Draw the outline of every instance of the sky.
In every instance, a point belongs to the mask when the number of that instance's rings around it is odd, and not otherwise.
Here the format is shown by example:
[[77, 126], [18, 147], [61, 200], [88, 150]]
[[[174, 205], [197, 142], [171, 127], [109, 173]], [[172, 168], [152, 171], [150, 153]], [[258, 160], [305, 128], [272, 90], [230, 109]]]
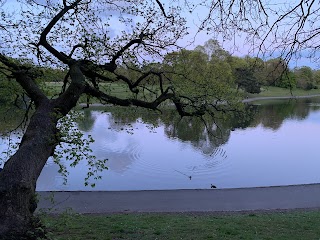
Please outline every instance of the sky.
[[[180, 40], [179, 43], [182, 47], [186, 47], [188, 49], [194, 49], [198, 45], [202, 45], [208, 40], [212, 38], [218, 39], [221, 45], [228, 51], [233, 55], [242, 57], [249, 54], [251, 56], [256, 56], [256, 49], [251, 48], [250, 44], [246, 43], [244, 34], [240, 35], [233, 39], [229, 40], [223, 40], [221, 34], [216, 36], [215, 32], [208, 32], [204, 31], [198, 32], [199, 27], [201, 23], [201, 19], [206, 15], [207, 9], [203, 7], [198, 7], [194, 12], [190, 13], [186, 10], [183, 11], [183, 16], [186, 17], [189, 35]], [[318, 65], [307, 58], [302, 56], [302, 57], [296, 60], [291, 60], [289, 64], [291, 68], [298, 66], [309, 66], [313, 68], [318, 68]], [[117, 12], [113, 13], [114, 17], [111, 21], [111, 25], [109, 33], [113, 37], [122, 30], [127, 30], [118, 22], [117, 17]], [[8, 9], [15, 9], [17, 4], [16, 0], [7, 0], [6, 5]], [[274, 51], [271, 56], [264, 59], [265, 61], [269, 58], [274, 58], [279, 56], [280, 51]], [[166, 11], [172, 0], [162, 0]], [[280, 2], [277, 0], [269, 0], [267, 4], [278, 3]], [[33, 0], [45, 4], [46, 0]], [[138, 19], [133, 19], [133, 21], [138, 21]], [[185, 1], [180, 0], [181, 4]], [[58, 0], [50, 0], [53, 1], [60, 1]], [[281, 0], [285, 2], [287, 0]]]
[[[209, 32], [205, 31], [197, 32], [200, 21], [199, 19], [203, 19], [208, 12], [206, 8], [201, 7], [191, 14], [185, 13], [190, 31], [191, 34], [181, 42], [190, 49], [191, 49], [197, 45], [202, 45], [211, 38], [217, 39], [222, 46], [233, 55], [241, 57], [248, 55], [254, 57], [258, 56], [265, 60], [280, 57], [282, 53], [279, 46], [286, 43], [287, 39], [281, 42], [281, 37], [285, 38], [285, 34], [291, 30], [292, 26], [290, 25], [292, 20], [283, 23], [283, 25], [279, 25], [279, 29], [281, 33], [277, 36], [280, 42], [277, 42], [277, 47], [273, 47], [276, 45], [270, 45], [263, 54], [257, 54], [258, 50], [256, 47], [252, 47], [252, 42], [247, 42], [245, 33], [236, 32], [233, 39], [224, 39], [221, 34], [215, 34], [215, 32]], [[272, 24], [282, 13], [274, 9], [280, 8], [285, 11], [301, 0], [262, 0], [270, 9], [268, 19]], [[319, 69], [320, 66], [315, 59], [320, 57], [320, 54], [316, 53], [315, 58], [308, 57], [308, 50], [300, 51], [298, 57], [292, 57], [289, 63], [290, 68], [305, 66], [308, 66], [315, 69]], [[315, 17], [311, 15], [311, 18], [317, 19], [317, 10], [319, 3], [314, 6], [315, 12]], [[314, 26], [309, 26], [307, 22], [305, 25], [305, 29], [318, 27], [318, 25]], [[268, 42], [274, 41], [272, 34]], [[250, 22], [254, 24], [255, 19], [252, 18]], [[194, 43], [190, 45], [187, 43], [194, 40]], [[290, 16], [293, 20], [295, 17]], [[301, 14], [298, 11], [297, 14]]]

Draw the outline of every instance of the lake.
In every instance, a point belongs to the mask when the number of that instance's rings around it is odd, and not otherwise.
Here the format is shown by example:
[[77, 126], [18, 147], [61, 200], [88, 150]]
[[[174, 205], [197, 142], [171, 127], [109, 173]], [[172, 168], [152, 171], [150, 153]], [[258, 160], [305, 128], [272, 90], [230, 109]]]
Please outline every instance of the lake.
[[[254, 111], [245, 121], [239, 122], [235, 119], [218, 119], [214, 122], [209, 122], [208, 126], [213, 134], [208, 133], [202, 123], [196, 119], [181, 119], [172, 112], [160, 115], [147, 111], [141, 113], [135, 110], [125, 110], [117, 108], [95, 108], [83, 110], [84, 119], [77, 123], [79, 128], [86, 135], [91, 134], [95, 140], [92, 146], [93, 154], [99, 159], [108, 158], [107, 165], [109, 169], [102, 173], [102, 180], [98, 180], [95, 187], [83, 186], [88, 167], [85, 161], [81, 162], [75, 167], [67, 167], [69, 172], [68, 181], [64, 184], [63, 177], [58, 174], [59, 167], [50, 158], [38, 181], [36, 190], [43, 191], [84, 191], [88, 190], [99, 191], [181, 189], [208, 189], [214, 186], [218, 188], [236, 188], [320, 183], [319, 135], [320, 131], [320, 98], [310, 98], [312, 99], [255, 101]], [[2, 138], [2, 151], [6, 141]]]

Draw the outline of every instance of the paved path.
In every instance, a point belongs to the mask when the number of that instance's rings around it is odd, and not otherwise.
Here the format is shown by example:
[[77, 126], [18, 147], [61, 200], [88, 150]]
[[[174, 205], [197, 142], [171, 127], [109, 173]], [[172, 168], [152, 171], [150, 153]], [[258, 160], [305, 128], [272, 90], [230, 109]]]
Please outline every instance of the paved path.
[[271, 210], [307, 208], [320, 208], [320, 184], [314, 184], [310, 185], [303, 185], [279, 187], [248, 188], [240, 189], [220, 189], [198, 190], [177, 190], [155, 191], [130, 191], [108, 192], [54, 192], [53, 198], [55, 203], [50, 202], [51, 192], [39, 192], [40, 198], [38, 209], [46, 210], [50, 209], [54, 213], [61, 213], [67, 209], [71, 209], [77, 213], [105, 213], [128, 212], [209, 212]]

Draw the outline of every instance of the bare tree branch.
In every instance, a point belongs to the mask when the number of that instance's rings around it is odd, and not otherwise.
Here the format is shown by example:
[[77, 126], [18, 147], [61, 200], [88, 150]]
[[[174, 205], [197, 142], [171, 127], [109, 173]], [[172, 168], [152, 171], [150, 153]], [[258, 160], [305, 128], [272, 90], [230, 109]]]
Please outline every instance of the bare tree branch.
[[83, 0], [76, 0], [75, 2], [68, 6], [64, 5], [66, 6], [53, 18], [42, 32], [40, 36], [40, 39], [38, 45], [42, 45], [44, 47], [53, 55], [62, 62], [66, 64], [68, 64], [70, 60], [67, 56], [67, 55], [57, 50], [47, 42], [47, 36], [51, 30], [56, 24], [66, 13], [72, 9], [73, 9]]
[[139, 39], [134, 39], [129, 42], [116, 53], [112, 59], [110, 63], [110, 64], [114, 65], [116, 64], [116, 60], [120, 58], [125, 51], [135, 44], [139, 44], [142, 43], [143, 39], [143, 35], [144, 36], [141, 32]]

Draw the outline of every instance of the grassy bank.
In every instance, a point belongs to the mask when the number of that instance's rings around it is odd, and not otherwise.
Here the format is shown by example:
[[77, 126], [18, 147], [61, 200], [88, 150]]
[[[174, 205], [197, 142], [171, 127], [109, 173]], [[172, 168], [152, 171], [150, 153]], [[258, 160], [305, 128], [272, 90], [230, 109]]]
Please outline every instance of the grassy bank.
[[[111, 83], [102, 83], [104, 84], [100, 84], [100, 88], [109, 94], [112, 93], [111, 95], [121, 97], [119, 98], [124, 98], [128, 97], [132, 95], [127, 86], [123, 84]], [[51, 97], [56, 97], [61, 93], [63, 84], [60, 82], [46, 82], [44, 86], [43, 87], [50, 98]], [[81, 103], [86, 103], [88, 99], [84, 96], [82, 96], [79, 101]], [[90, 98], [90, 103], [96, 103], [100, 101], [94, 98]]]
[[[268, 97], [291, 96], [306, 96], [311, 95], [320, 94], [320, 88], [318, 89], [305, 90], [301, 89], [293, 89], [291, 92], [290, 89], [269, 86], [265, 86], [261, 88], [261, 93], [257, 94], [252, 94], [244, 93], [246, 97], [252, 98], [259, 97]], [[125, 84], [113, 83], [105, 83], [101, 84], [101, 89], [104, 89], [105, 92], [114, 96], [117, 96], [121, 98], [125, 98], [132, 97], [133, 95]], [[52, 83], [48, 82], [45, 87], [48, 92], [50, 96], [57, 96], [61, 91], [62, 83]], [[84, 97], [81, 102], [87, 102]], [[156, 88], [149, 86], [151, 89], [156, 90]], [[91, 100], [95, 101], [94, 99]]]
[[43, 220], [51, 232], [50, 234], [53, 239], [123, 239], [282, 239], [320, 239], [320, 211], [304, 212], [270, 213], [248, 214], [218, 215], [210, 214], [126, 214], [104, 215], [77, 215], [63, 214], [59, 216], [43, 216]]
[[[131, 92], [126, 84], [116, 83], [100, 83], [99, 87], [104, 92], [112, 96], [115, 96], [121, 98], [126, 98], [135, 97], [135, 95]], [[54, 97], [58, 96], [62, 89], [62, 85], [64, 85], [60, 82], [46, 82], [44, 86], [43, 87], [47, 93], [50, 97]], [[148, 85], [148, 89], [152, 91], [159, 91], [159, 87], [150, 85], [149, 87]], [[141, 93], [140, 93], [139, 97], [143, 98], [148, 97], [148, 91], [145, 91], [144, 94], [142, 92], [140, 88]], [[86, 102], [86, 98], [84, 97], [80, 99], [80, 102]], [[92, 99], [91, 103], [92, 102], [97, 102], [97, 99]]]
[[288, 89], [276, 87], [272, 87], [271, 86], [267, 87], [262, 87], [261, 90], [262, 90], [261, 93], [257, 94], [248, 94], [249, 99], [250, 98], [261, 97], [271, 97], [288, 96], [292, 96], [290, 95], [297, 96], [306, 96], [311, 95], [320, 94], [320, 89], [302, 90], [304, 89], [293, 89], [292, 92]]

